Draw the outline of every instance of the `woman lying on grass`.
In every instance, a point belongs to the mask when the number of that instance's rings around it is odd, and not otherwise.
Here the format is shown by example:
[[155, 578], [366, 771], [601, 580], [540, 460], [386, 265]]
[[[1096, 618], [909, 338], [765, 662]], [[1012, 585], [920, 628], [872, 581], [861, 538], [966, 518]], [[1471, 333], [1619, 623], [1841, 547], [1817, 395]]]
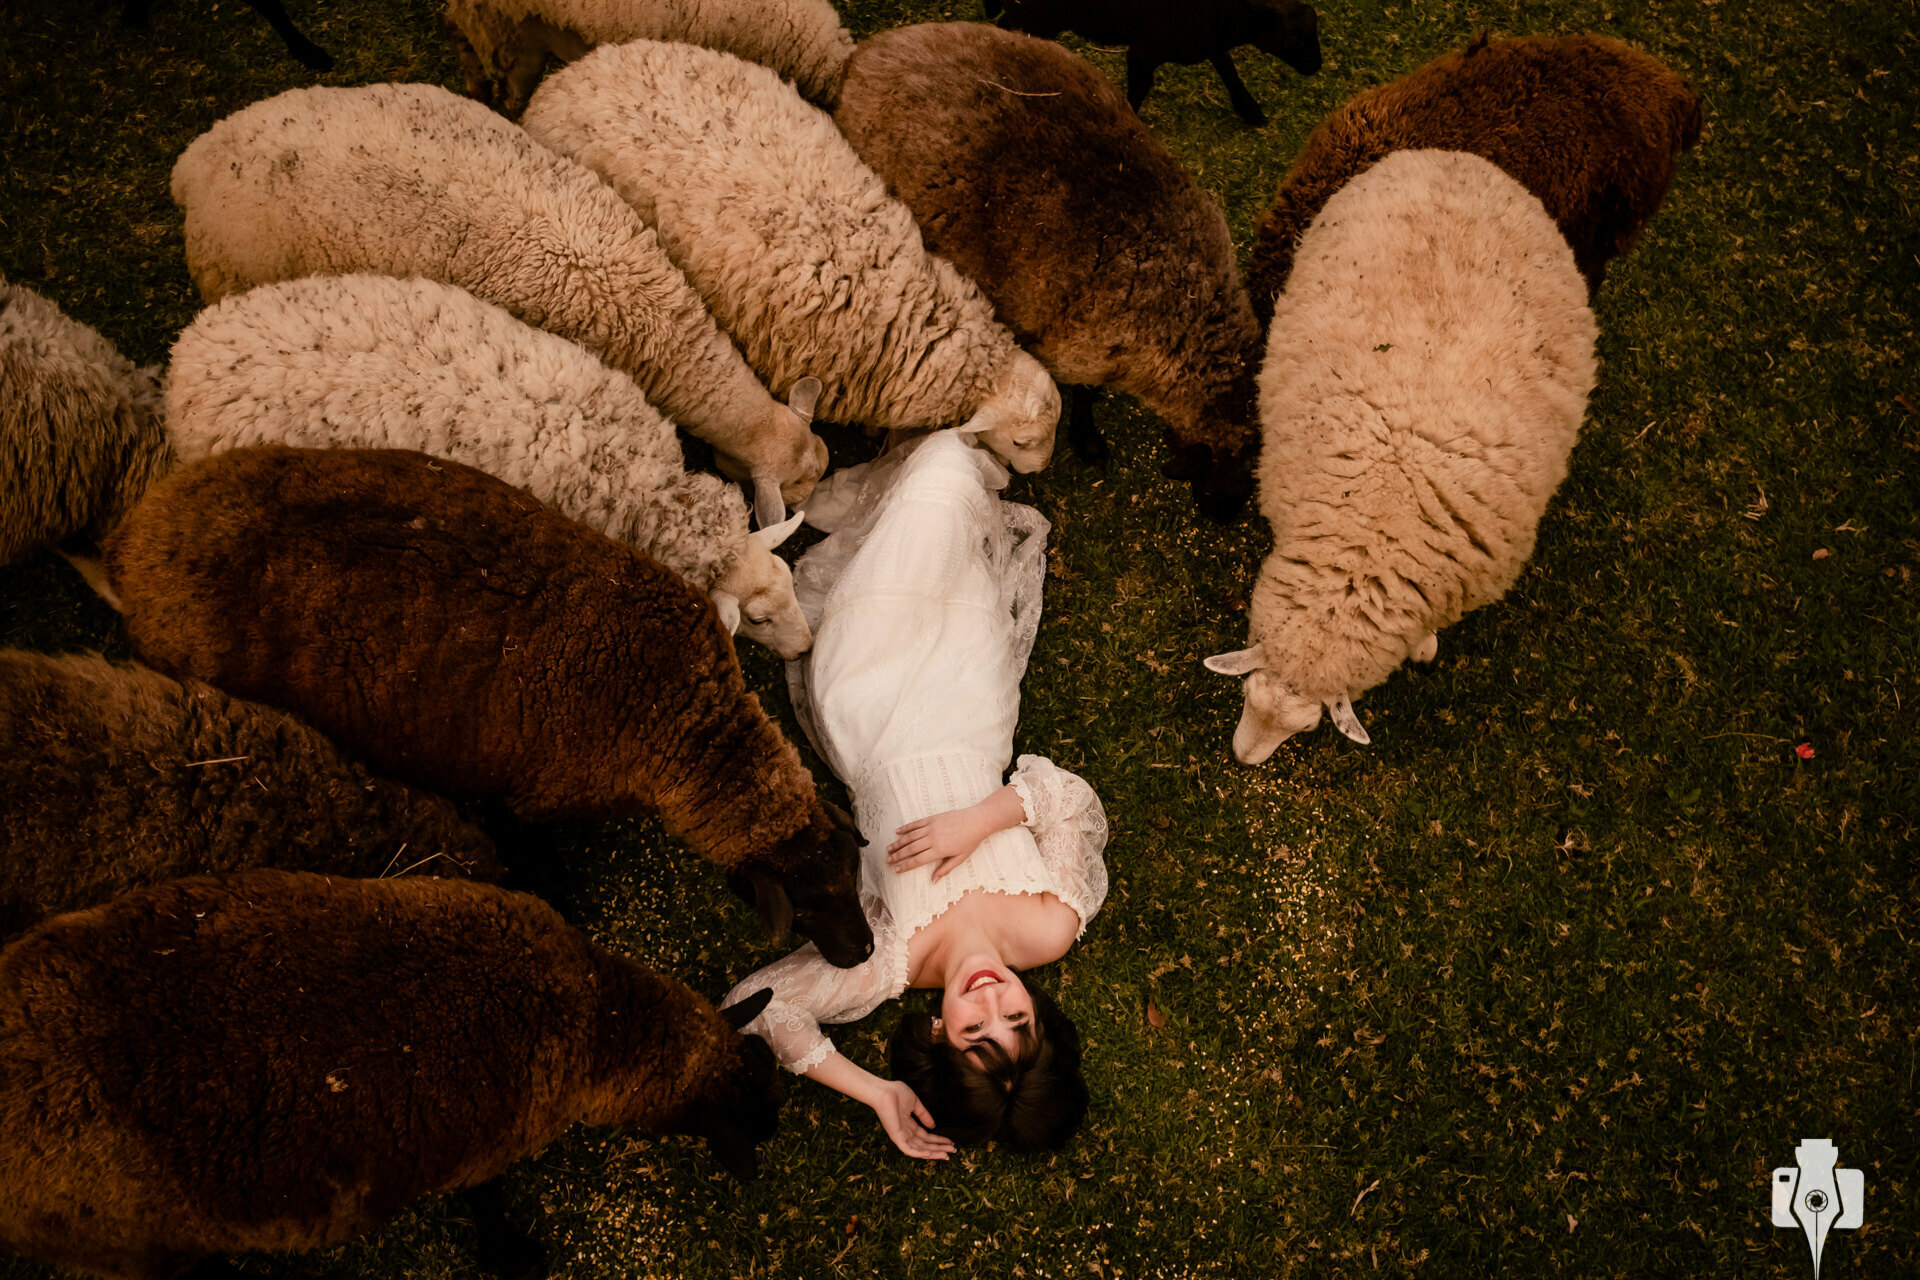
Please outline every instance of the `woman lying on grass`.
[[[853, 794], [857, 823], [867, 835], [860, 894], [875, 940], [873, 957], [853, 969], [834, 968], [811, 945], [745, 979], [723, 1004], [772, 986], [774, 1001], [746, 1030], [767, 1037], [784, 1065], [872, 1107], [895, 1144], [910, 1156], [944, 1160], [955, 1146], [1000, 1141], [1021, 1151], [1058, 1147], [1076, 1130], [1087, 1104], [1077, 1031], [1051, 999], [1021, 982], [1018, 971], [1057, 960], [1075, 942], [1106, 896], [1104, 811], [1088, 784], [1042, 757], [1024, 756], [1003, 786], [1019, 704], [1019, 687], [1039, 618], [1047, 521], [1031, 508], [998, 500], [1007, 472], [960, 433], [946, 430], [828, 479], [810, 503], [809, 521], [831, 533], [796, 565], [795, 588], [817, 636], [812, 651], [788, 666], [793, 701], [810, 737]], [[904, 1016], [891, 1046], [892, 1081], [873, 1075], [835, 1051], [818, 1024], [857, 1020], [910, 987], [933, 989], [933, 1013]]]

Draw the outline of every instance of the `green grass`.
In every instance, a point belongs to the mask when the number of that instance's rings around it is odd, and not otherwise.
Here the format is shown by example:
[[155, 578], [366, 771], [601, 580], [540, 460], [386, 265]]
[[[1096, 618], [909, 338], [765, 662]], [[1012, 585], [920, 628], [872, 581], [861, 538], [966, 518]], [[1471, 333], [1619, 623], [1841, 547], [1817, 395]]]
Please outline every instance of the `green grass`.
[[[1915, 833], [1920, 783], [1909, 702], [1920, 708], [1916, 464], [1920, 14], [1912, 0], [1481, 3], [1332, 0], [1320, 7], [1326, 69], [1309, 80], [1250, 50], [1239, 61], [1271, 124], [1245, 130], [1208, 68], [1164, 68], [1145, 120], [1225, 203], [1241, 248], [1305, 133], [1337, 102], [1466, 42], [1476, 32], [1612, 32], [1687, 74], [1706, 99], [1708, 129], [1642, 244], [1613, 268], [1599, 304], [1601, 377], [1568, 480], [1544, 519], [1534, 560], [1510, 596], [1446, 632], [1435, 668], [1398, 674], [1359, 705], [1376, 743], [1362, 750], [1323, 727], [1250, 770], [1228, 756], [1239, 693], [1198, 659], [1244, 644], [1246, 588], [1267, 540], [1259, 521], [1213, 528], [1158, 470], [1158, 424], [1121, 396], [1102, 402], [1117, 460], [1103, 473], [1063, 460], [1013, 491], [1056, 522], [1046, 618], [1028, 677], [1018, 748], [1046, 753], [1092, 780], [1112, 817], [1111, 897], [1079, 948], [1045, 975], [1085, 1033], [1094, 1112], [1070, 1150], [1041, 1160], [988, 1152], [929, 1167], [900, 1158], [864, 1109], [800, 1081], [757, 1184], [732, 1186], [697, 1144], [581, 1130], [513, 1172], [510, 1194], [541, 1222], [560, 1276], [1714, 1276], [1807, 1277], [1805, 1239], [1769, 1225], [1767, 1173], [1804, 1137], [1831, 1137], [1867, 1178], [1867, 1227], [1831, 1238], [1824, 1276], [1917, 1276]], [[151, 362], [196, 311], [166, 174], [188, 139], [246, 103], [310, 80], [240, 0], [173, 0], [136, 36], [77, 0], [10, 0], [0, 17], [10, 68], [0, 94], [0, 268]], [[544, 829], [555, 900], [595, 935], [714, 994], [773, 953], [711, 870], [639, 822]], [[430, 0], [295, 0], [295, 19], [341, 61], [326, 83], [458, 78]], [[471, 1275], [471, 1225], [435, 1203], [340, 1251], [247, 1265], [261, 1276], [434, 1277]], [[0, 571], [0, 643], [126, 652], [117, 623], [51, 558]], [[871, 0], [842, 7], [857, 35], [913, 19], [978, 16], [975, 5]], [[877, 1068], [894, 1015], [886, 1010], [840, 1037], [850, 1055]], [[748, 676], [792, 731], [778, 663], [753, 649]], [[39, 1280], [41, 1267], [0, 1261], [0, 1280]], [[1088, 51], [1117, 80], [1118, 55]]]

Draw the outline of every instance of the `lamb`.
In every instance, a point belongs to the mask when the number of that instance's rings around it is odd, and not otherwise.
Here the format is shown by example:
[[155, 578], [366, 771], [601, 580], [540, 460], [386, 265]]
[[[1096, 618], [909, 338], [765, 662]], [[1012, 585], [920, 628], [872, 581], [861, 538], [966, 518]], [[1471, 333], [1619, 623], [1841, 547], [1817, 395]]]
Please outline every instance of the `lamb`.
[[1398, 149], [1435, 148], [1472, 152], [1492, 161], [1538, 197], [1556, 220], [1594, 297], [1602, 284], [1607, 261], [1629, 249], [1672, 185], [1678, 153], [1695, 145], [1702, 132], [1702, 103], [1685, 81], [1654, 59], [1617, 40], [1599, 36], [1531, 36], [1490, 43], [1485, 33], [1464, 50], [1448, 53], [1399, 79], [1359, 94], [1338, 109], [1312, 133], [1283, 181], [1259, 229], [1248, 281], [1254, 307], [1264, 325], [1284, 287], [1300, 236], [1333, 193], [1384, 156]]
[[825, 803], [797, 753], [747, 690], [734, 649], [708, 600], [652, 558], [552, 512], [523, 491], [461, 464], [402, 450], [309, 450], [276, 446], [230, 450], [184, 466], [154, 488], [109, 540], [105, 565], [137, 655], [163, 671], [295, 712], [387, 774], [450, 795], [491, 795], [525, 818], [659, 816], [667, 829], [726, 870], [737, 891], [751, 894], [778, 940], [794, 925], [842, 967], [865, 960], [873, 941], [858, 898], [859, 838], [850, 818]]
[[1249, 677], [1232, 750], [1243, 763], [1260, 764], [1287, 736], [1316, 727], [1324, 704], [1343, 733], [1365, 742], [1350, 699], [1382, 682], [1404, 658], [1433, 659], [1439, 629], [1505, 594], [1530, 556], [1540, 515], [1563, 477], [1595, 377], [1595, 323], [1573, 255], [1542, 203], [1493, 163], [1461, 151], [1395, 151], [1332, 197], [1302, 239], [1295, 268], [1273, 318], [1259, 389], [1265, 436], [1258, 497], [1276, 540], [1250, 595], [1251, 647], [1205, 660], [1210, 670]]
[[1192, 479], [1203, 510], [1230, 520], [1252, 492], [1251, 466], [1259, 444], [1255, 384], [1260, 334], [1239, 277], [1231, 235], [1222, 212], [1129, 109], [1103, 74], [1057, 44], [979, 24], [955, 23], [896, 28], [861, 43], [849, 65], [835, 119], [854, 148], [920, 222], [927, 246], [979, 284], [1007, 325], [1061, 383], [1075, 384], [1068, 435], [1082, 457], [1102, 457], [1107, 449], [1092, 418], [1092, 386], [1114, 385], [1138, 397], [1165, 420], [1175, 468]]
[[725, 624], [793, 659], [810, 647], [811, 635], [793, 591], [791, 572], [772, 550], [798, 522], [752, 534], [738, 490], [710, 475], [686, 472], [675, 427], [650, 406], [634, 382], [573, 343], [528, 326], [458, 288], [427, 280], [351, 275], [303, 277], [229, 297], [201, 314], [173, 346], [166, 391], [168, 432], [182, 461], [249, 444], [412, 448], [466, 463], [526, 489], [561, 513], [637, 547], [712, 596]]
[[683, 42], [721, 50], [774, 69], [810, 100], [831, 108], [853, 41], [829, 0], [448, 0], [444, 21], [462, 62], [469, 94], [515, 117], [522, 111], [551, 54], [568, 63], [602, 43], [617, 44], [640, 38]]
[[1232, 49], [1248, 43], [1286, 62], [1302, 75], [1316, 74], [1322, 63], [1315, 9], [1294, 0], [1190, 0], [1177, 6], [1161, 0], [985, 0], [986, 15], [999, 15], [999, 25], [1052, 40], [1068, 29], [1097, 45], [1127, 45], [1128, 99], [1136, 113], [1150, 92], [1157, 68], [1167, 61], [1189, 65], [1207, 59], [1220, 75], [1235, 111], [1252, 127], [1263, 126], [1266, 115], [1242, 82], [1232, 60]]
[[1059, 410], [1059, 392], [1044, 370], [995, 319], [987, 299], [947, 261], [927, 253], [911, 213], [860, 160], [826, 114], [807, 104], [770, 70], [706, 48], [641, 40], [602, 48], [548, 78], [531, 101], [523, 122], [534, 138], [601, 175], [650, 224], [754, 369], [778, 387], [809, 369], [826, 368], [818, 412], [827, 419], [895, 431], [962, 424], [1017, 471], [1036, 471], [1050, 458]]
[[537, 898], [465, 881], [357, 880], [263, 870], [175, 881], [47, 921], [0, 953], [0, 1245], [33, 1258], [129, 1280], [166, 1280], [217, 1254], [323, 1248], [353, 1238], [418, 1200], [488, 1181], [579, 1123], [701, 1135], [730, 1172], [753, 1176], [756, 1145], [775, 1132], [781, 1088], [766, 1042], [739, 1034], [743, 1005], [723, 1013], [679, 982], [596, 946]]
[[255, 285], [317, 273], [422, 276], [458, 286], [530, 323], [579, 343], [638, 382], [651, 404], [715, 447], [721, 469], [734, 479], [753, 478], [763, 526], [785, 519], [781, 502], [801, 502], [827, 467], [826, 445], [809, 430], [811, 385], [797, 372], [781, 384], [794, 403], [781, 405], [755, 377], [648, 228], [592, 174], [546, 149], [481, 105], [429, 84], [288, 90], [227, 117], [188, 146], [172, 170], [172, 197], [184, 208], [188, 265], [208, 302]]
[[155, 370], [135, 368], [97, 331], [68, 317], [46, 297], [0, 278], [0, 565], [16, 562], [45, 547], [95, 543], [154, 480], [171, 466], [171, 457], [160, 418], [161, 398]]
[[410, 871], [498, 880], [503, 873], [490, 841], [442, 799], [373, 775], [310, 727], [285, 712], [236, 699], [199, 681], [178, 682], [135, 664], [112, 664], [96, 655], [51, 656], [0, 649], [0, 939], [11, 937], [47, 916], [103, 902], [128, 889], [190, 874], [272, 866], [364, 876]]

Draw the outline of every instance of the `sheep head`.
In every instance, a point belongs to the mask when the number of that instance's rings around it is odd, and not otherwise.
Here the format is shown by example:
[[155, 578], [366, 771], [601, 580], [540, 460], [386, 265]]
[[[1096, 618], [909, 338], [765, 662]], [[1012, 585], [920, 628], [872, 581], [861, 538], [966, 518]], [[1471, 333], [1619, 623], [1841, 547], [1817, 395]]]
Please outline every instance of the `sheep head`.
[[1252, 17], [1253, 32], [1248, 41], [1264, 52], [1281, 59], [1301, 75], [1313, 75], [1321, 69], [1322, 57], [1317, 28], [1317, 13], [1311, 6], [1290, 0], [1254, 0]]
[[712, 597], [726, 628], [772, 649], [784, 659], [795, 659], [812, 647], [812, 634], [795, 596], [792, 571], [773, 551], [800, 525], [806, 513], [797, 512], [782, 523], [749, 534], [733, 565], [713, 584]]
[[1059, 389], [1044, 367], [1028, 353], [1017, 350], [996, 377], [994, 391], [960, 430], [974, 433], [977, 439], [1016, 472], [1031, 473], [1043, 469], [1052, 456], [1061, 409]]
[[1324, 700], [1298, 693], [1283, 677], [1265, 665], [1262, 645], [1210, 657], [1203, 661], [1208, 669], [1228, 676], [1245, 675], [1243, 712], [1232, 741], [1234, 756], [1244, 764], [1262, 764], [1287, 738], [1317, 728], [1325, 711], [1344, 735], [1363, 745], [1371, 741], [1352, 710], [1350, 697], [1346, 693]]
[[764, 529], [784, 522], [788, 505], [804, 502], [828, 468], [829, 452], [825, 441], [809, 428], [822, 388], [820, 380], [809, 376], [799, 379], [790, 390], [788, 404], [769, 398], [767, 419], [752, 438], [761, 444], [760, 456], [751, 461], [717, 448], [714, 461], [720, 472], [736, 482], [750, 482], [755, 516]]
[[[756, 1148], [778, 1130], [778, 1112], [783, 1093], [775, 1058], [765, 1040], [758, 1036], [734, 1034], [706, 1080], [705, 1096], [691, 1106], [673, 1131], [706, 1138], [713, 1155], [730, 1174], [744, 1182], [756, 1178], [758, 1169]], [[773, 995], [771, 988], [764, 988], [739, 1003], [719, 1011], [722, 1018], [736, 1034], [763, 1011]]]
[[830, 963], [843, 968], [860, 964], [873, 953], [873, 936], [859, 897], [860, 848], [865, 842], [849, 815], [823, 800], [818, 816], [776, 846], [769, 856], [729, 874], [729, 884], [738, 895], [756, 905], [776, 945], [784, 945], [792, 931], [809, 938]]

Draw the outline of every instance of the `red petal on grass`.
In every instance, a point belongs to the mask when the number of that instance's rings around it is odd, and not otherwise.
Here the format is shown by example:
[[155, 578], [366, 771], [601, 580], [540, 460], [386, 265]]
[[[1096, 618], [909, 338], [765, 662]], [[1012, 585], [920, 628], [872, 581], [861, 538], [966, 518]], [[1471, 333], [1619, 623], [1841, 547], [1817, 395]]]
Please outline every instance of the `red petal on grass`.
[[1812, 559], [1819, 560], [1826, 558], [1831, 554], [1827, 548], [1821, 548], [1815, 550], [1812, 554]]
[[1150, 995], [1146, 1007], [1146, 1017], [1150, 1026], [1157, 1028], [1166, 1027], [1166, 1018]]
[[1811, 743], [1804, 741], [1796, 745], [1795, 751], [1799, 758], [1804, 759], [1812, 759], [1815, 755], [1815, 749]]

